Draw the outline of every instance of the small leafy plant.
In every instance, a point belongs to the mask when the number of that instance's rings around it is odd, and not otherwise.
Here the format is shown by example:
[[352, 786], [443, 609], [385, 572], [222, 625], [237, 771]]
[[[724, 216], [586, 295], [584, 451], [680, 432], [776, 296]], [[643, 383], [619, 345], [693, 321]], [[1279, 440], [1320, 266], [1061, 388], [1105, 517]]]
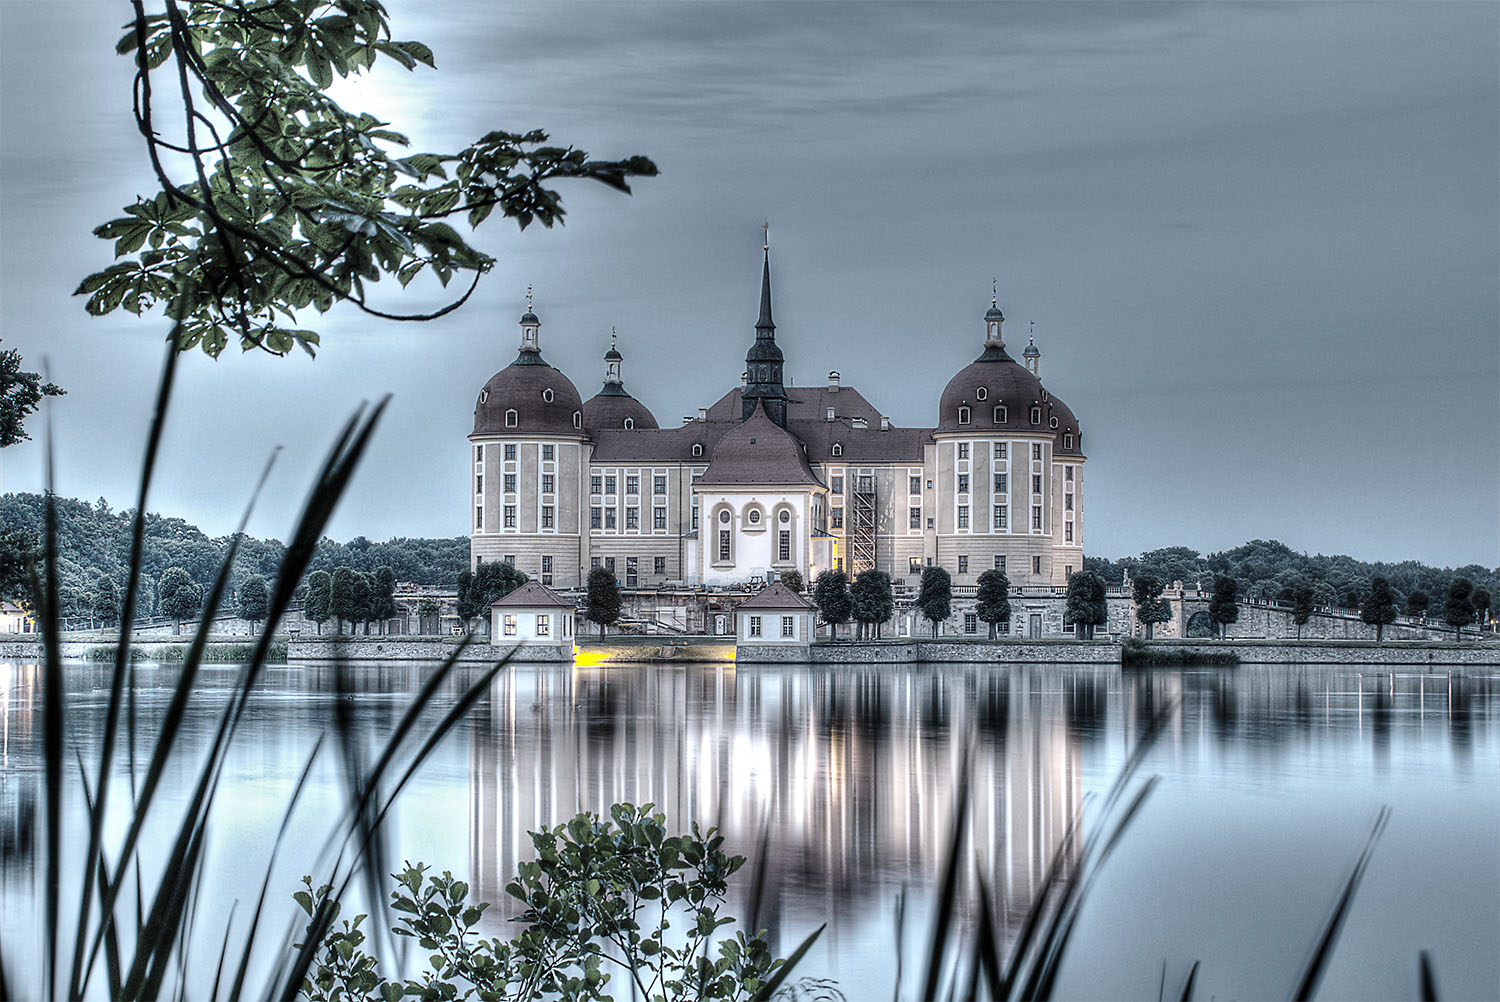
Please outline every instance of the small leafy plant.
[[[447, 872], [431, 877], [425, 864], [406, 864], [390, 897], [398, 935], [412, 939], [428, 956], [427, 970], [399, 982], [380, 977], [376, 959], [365, 953], [364, 915], [329, 928], [301, 990], [311, 1002], [354, 999], [495, 1000], [554, 998], [585, 1001], [610, 998], [607, 988], [617, 976], [628, 980], [627, 993], [647, 999], [768, 1000], [822, 931], [820, 927], [787, 959], [773, 957], [761, 931], [727, 930], [737, 920], [721, 914], [730, 877], [744, 865], [745, 857], [725, 855], [717, 828], [671, 837], [653, 806], [614, 805], [609, 820], [584, 812], [565, 824], [531, 833], [537, 859], [523, 864], [505, 890], [525, 906], [516, 921], [524, 926], [510, 939], [480, 937], [476, 929], [489, 905], [468, 903], [470, 887]], [[327, 904], [330, 887], [314, 888], [308, 877], [294, 897], [310, 917]]]

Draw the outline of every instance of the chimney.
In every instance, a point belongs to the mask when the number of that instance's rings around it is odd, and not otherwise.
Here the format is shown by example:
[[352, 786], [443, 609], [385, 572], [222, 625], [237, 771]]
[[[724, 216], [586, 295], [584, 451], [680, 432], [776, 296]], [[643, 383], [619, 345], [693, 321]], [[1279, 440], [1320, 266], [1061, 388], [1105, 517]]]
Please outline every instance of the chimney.
[[881, 431], [890, 431], [890, 417], [882, 415], [880, 418], [880, 427]]
[[697, 420], [700, 422], [706, 422], [707, 418], [707, 408], [699, 407], [697, 413]]
[[840, 387], [840, 376], [839, 372], [835, 370], [831, 370], [828, 375], [828, 388], [829, 392], [837, 392]]

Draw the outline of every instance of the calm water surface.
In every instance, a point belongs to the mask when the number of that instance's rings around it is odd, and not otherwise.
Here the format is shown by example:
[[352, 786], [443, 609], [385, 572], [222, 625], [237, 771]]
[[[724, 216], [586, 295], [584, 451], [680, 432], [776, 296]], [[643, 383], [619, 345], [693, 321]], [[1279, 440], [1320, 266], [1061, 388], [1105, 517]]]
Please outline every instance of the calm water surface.
[[[1097, 666], [958, 666], [895, 668], [510, 667], [404, 794], [391, 826], [392, 855], [467, 875], [478, 897], [504, 905], [503, 885], [531, 847], [525, 832], [621, 801], [656, 803], [674, 825], [719, 824], [732, 850], [752, 855], [767, 829], [768, 897], [764, 913], [784, 952], [825, 920], [829, 930], [799, 973], [835, 978], [850, 999], [891, 998], [902, 957], [908, 998], [923, 964], [932, 897], [953, 816], [956, 781], [967, 743], [972, 774], [965, 854], [990, 877], [1012, 934], [1073, 816], [1083, 811], [1084, 828], [1148, 719], [1165, 706], [1169, 724], [1141, 770], [1163, 779], [1101, 875], [1084, 911], [1057, 990], [1065, 998], [1150, 998], [1200, 960], [1197, 998], [1284, 998], [1381, 805], [1393, 808], [1319, 998], [1417, 998], [1417, 951], [1432, 952], [1442, 998], [1500, 998], [1500, 669], [1451, 674], [1314, 666], [1138, 673]], [[289, 793], [335, 704], [330, 670], [292, 667], [269, 671], [231, 755], [213, 821], [195, 956], [214, 956], [232, 905], [254, 901]], [[41, 804], [37, 667], [0, 661], [0, 850], [0, 926], [12, 988], [35, 994], [41, 908], [29, 817]], [[334, 755], [318, 764], [271, 884], [281, 923], [293, 913], [288, 897], [303, 873], [317, 873], [342, 793]], [[361, 667], [352, 709], [374, 743], [393, 726], [432, 666]], [[208, 670], [182, 752], [169, 775], [169, 805], [181, 806], [236, 670]], [[101, 733], [108, 669], [80, 663], [68, 667], [70, 739], [88, 761]], [[167, 704], [175, 668], [142, 668], [139, 713], [148, 734]], [[83, 851], [83, 804], [77, 787], [67, 813], [75, 853]], [[146, 853], [161, 858], [173, 811], [160, 810]], [[748, 879], [731, 900], [731, 914], [750, 913]], [[906, 926], [898, 948], [896, 900], [906, 890]]]

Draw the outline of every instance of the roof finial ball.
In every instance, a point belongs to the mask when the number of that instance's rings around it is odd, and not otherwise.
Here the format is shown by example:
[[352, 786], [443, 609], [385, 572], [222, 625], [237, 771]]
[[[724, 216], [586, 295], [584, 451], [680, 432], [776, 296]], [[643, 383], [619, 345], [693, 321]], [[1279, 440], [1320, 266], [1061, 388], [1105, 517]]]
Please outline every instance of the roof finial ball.
[[992, 307], [985, 313], [986, 333], [986, 347], [993, 346], [1003, 348], [1002, 326], [1004, 321], [1004, 316], [998, 305], [998, 279], [993, 279], [992, 284]]
[[528, 284], [526, 296], [527, 309], [520, 319], [522, 332], [521, 351], [526, 352], [539, 352], [539, 319], [533, 311], [533, 298], [532, 287]]

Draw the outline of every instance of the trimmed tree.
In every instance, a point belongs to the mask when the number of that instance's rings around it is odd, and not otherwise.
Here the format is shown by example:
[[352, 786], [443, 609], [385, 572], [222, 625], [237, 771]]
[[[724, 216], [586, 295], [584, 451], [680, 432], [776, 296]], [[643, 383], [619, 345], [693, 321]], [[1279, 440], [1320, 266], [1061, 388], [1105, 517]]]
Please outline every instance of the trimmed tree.
[[351, 575], [350, 584], [350, 604], [352, 612], [351, 619], [363, 624], [363, 633], [368, 637], [370, 624], [374, 617], [374, 583], [372, 575], [355, 570]]
[[331, 604], [331, 595], [332, 577], [325, 571], [314, 571], [306, 577], [303, 614], [304, 618], [316, 624], [320, 636], [322, 624], [332, 617]]
[[181, 620], [192, 616], [201, 608], [203, 597], [202, 588], [194, 582], [186, 570], [180, 567], [170, 567], [162, 573], [158, 583], [158, 607], [163, 614], [172, 618], [174, 623], [174, 634], [181, 634]]
[[1418, 618], [1425, 618], [1430, 608], [1431, 600], [1427, 592], [1420, 589], [1415, 589], [1408, 594], [1406, 602], [1406, 615]]
[[1397, 607], [1387, 578], [1376, 576], [1371, 579], [1370, 588], [1360, 608], [1360, 616], [1363, 622], [1377, 627], [1377, 642], [1383, 641], [1383, 626], [1394, 622], [1397, 617]]
[[107, 627], [118, 620], [120, 613], [120, 596], [118, 587], [112, 578], [100, 570], [91, 583], [89, 591], [90, 615]]
[[850, 588], [850, 596], [853, 617], [859, 625], [860, 635], [868, 640], [872, 626], [878, 639], [880, 625], [890, 619], [894, 613], [894, 599], [890, 576], [881, 570], [869, 569], [858, 575]]
[[330, 592], [330, 612], [336, 623], [336, 634], [341, 635], [344, 620], [350, 620], [353, 630], [353, 619], [358, 613], [358, 606], [355, 601], [354, 584], [355, 573], [350, 567], [340, 567], [335, 570], [332, 576]]
[[607, 627], [619, 621], [622, 609], [622, 601], [618, 583], [614, 575], [603, 566], [592, 568], [587, 576], [586, 587], [587, 618], [599, 626], [601, 638], [606, 635]]
[[1292, 619], [1297, 628], [1297, 638], [1300, 642], [1302, 634], [1302, 629], [1310, 620], [1314, 607], [1314, 589], [1304, 583], [1293, 588], [1292, 603]]
[[1150, 575], [1143, 575], [1132, 579], [1132, 597], [1136, 612], [1137, 620], [1145, 626], [1147, 641], [1153, 639], [1155, 624], [1168, 621], [1171, 617], [1171, 605], [1160, 597], [1165, 586], [1160, 578]]
[[1083, 639], [1094, 639], [1095, 630], [1098, 626], [1107, 624], [1108, 619], [1105, 586], [1103, 579], [1092, 571], [1082, 571], [1072, 575], [1069, 581], [1066, 596], [1065, 616], [1067, 621], [1083, 629]]
[[1238, 584], [1235, 578], [1225, 575], [1215, 577], [1213, 592], [1208, 611], [1211, 621], [1218, 626], [1218, 635], [1222, 640], [1227, 634], [1227, 625], [1237, 622], [1239, 615], [1237, 596]]
[[1473, 622], [1474, 615], [1471, 600], [1473, 585], [1468, 579], [1460, 576], [1453, 578], [1449, 585], [1444, 608], [1444, 622], [1455, 628], [1455, 638], [1461, 640], [1463, 626]]
[[1475, 587], [1470, 596], [1470, 603], [1475, 612], [1476, 620], [1481, 633], [1482, 633], [1487, 622], [1488, 615], [1492, 602], [1491, 596], [1488, 590], [1482, 587]]
[[385, 634], [389, 620], [399, 614], [394, 597], [395, 575], [390, 566], [379, 566], [373, 576], [373, 586], [372, 603], [374, 607], [375, 617], [381, 624], [380, 633]]
[[781, 583], [795, 592], [801, 593], [804, 590], [805, 584], [803, 576], [801, 572], [797, 570], [788, 570], [780, 573], [779, 578]]
[[417, 613], [419, 621], [419, 632], [427, 634], [427, 625], [429, 620], [434, 620], [434, 633], [440, 632], [440, 604], [435, 598], [425, 597], [419, 600], [417, 606]]
[[830, 627], [830, 637], [836, 636], [836, 626], [850, 620], [853, 610], [847, 577], [842, 570], [822, 571], [814, 581], [813, 599], [820, 617]]
[[238, 590], [237, 603], [238, 616], [251, 622], [251, 636], [255, 634], [258, 623], [266, 617], [269, 606], [269, 596], [266, 579], [261, 574], [252, 574], [245, 579]]
[[934, 638], [938, 636], [938, 624], [951, 616], [952, 587], [950, 574], [943, 567], [931, 566], [923, 569], [916, 604], [923, 617], [931, 621]]
[[982, 573], [977, 580], [976, 613], [978, 619], [989, 626], [989, 639], [996, 640], [998, 623], [1009, 621], [1012, 611], [1008, 595], [1009, 581], [1005, 573], [997, 569], [991, 569]]

